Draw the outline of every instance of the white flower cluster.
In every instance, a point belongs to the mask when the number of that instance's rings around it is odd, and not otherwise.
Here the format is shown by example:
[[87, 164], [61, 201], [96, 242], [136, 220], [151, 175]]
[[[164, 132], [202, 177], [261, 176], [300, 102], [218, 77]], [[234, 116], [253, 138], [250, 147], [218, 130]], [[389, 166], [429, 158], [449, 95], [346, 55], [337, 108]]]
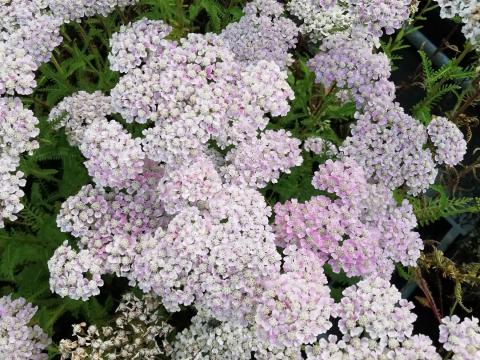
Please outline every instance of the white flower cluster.
[[133, 180], [143, 173], [145, 155], [141, 147], [141, 139], [135, 139], [123, 128], [121, 124], [113, 120], [111, 121], [101, 120], [94, 122], [85, 130], [80, 149], [87, 160], [84, 164], [93, 180], [97, 185], [105, 187], [125, 188]]
[[462, 31], [465, 36], [474, 46], [478, 46], [480, 43], [480, 0], [436, 0], [441, 9], [440, 14], [443, 18], [452, 18], [456, 16], [459, 16], [464, 24]]
[[172, 28], [160, 20], [149, 20], [144, 18], [128, 25], [123, 25], [117, 33], [113, 34], [110, 40], [111, 51], [109, 55], [110, 66], [112, 70], [124, 73], [140, 66], [144, 60], [148, 57], [149, 53], [154, 53], [161, 52], [163, 47], [169, 45], [163, 39], [171, 32]]
[[412, 335], [413, 325], [416, 315], [411, 312], [413, 304], [401, 298], [400, 292], [386, 280], [369, 278], [344, 290], [342, 299], [338, 307], [339, 329], [344, 336], [340, 339], [333, 335], [320, 339], [315, 345], [306, 347], [307, 359], [312, 360], [343, 359], [350, 360], [379, 359], [393, 359], [440, 360], [440, 355], [436, 352], [431, 339], [423, 335]]
[[51, 342], [46, 333], [37, 325], [31, 325], [31, 321], [37, 310], [37, 308], [28, 303], [22, 297], [14, 300], [9, 296], [0, 297], [0, 351], [3, 360], [45, 360], [49, 358], [45, 351], [47, 347]]
[[288, 3], [287, 7], [290, 13], [301, 21], [300, 30], [303, 34], [309, 35], [313, 41], [319, 41], [334, 33], [340, 32], [344, 30], [367, 34], [377, 42], [384, 32], [390, 35], [395, 29], [399, 29], [408, 18], [410, 14], [410, 8], [411, 0], [293, 0]]
[[55, 124], [56, 128], [64, 127], [69, 143], [73, 146], [79, 146], [82, 142], [86, 128], [95, 121], [102, 120], [113, 112], [110, 97], [104, 95], [101, 91], [97, 91], [90, 93], [84, 91], [80, 91], [62, 99], [51, 111], [47, 120]]
[[337, 4], [337, 0], [331, 1], [307, 0], [294, 0], [288, 2], [287, 7], [288, 11], [302, 22], [300, 26], [300, 33], [310, 35], [312, 40], [317, 42], [331, 34], [351, 27], [353, 23], [353, 17], [348, 13], [348, 8], [341, 3]]
[[117, 359], [139, 359], [152, 360], [157, 359], [161, 356], [170, 355], [173, 350], [167, 339], [168, 334], [174, 329], [164, 321], [159, 314], [161, 303], [155, 296], [145, 295], [140, 299], [131, 293], [126, 293], [116, 310], [117, 314], [111, 324], [99, 328], [94, 325], [87, 326], [86, 322], [73, 325], [73, 334], [77, 340], [61, 340], [59, 349], [63, 359], [81, 360], [94, 359], [112, 360]]
[[87, 17], [99, 14], [105, 16], [112, 12], [117, 7], [123, 7], [134, 4], [139, 0], [75, 0], [71, 1], [57, 0], [45, 0], [53, 14], [64, 21], [79, 20], [83, 17]]
[[77, 252], [65, 241], [61, 246], [56, 249], [52, 257], [48, 262], [48, 266], [50, 274], [50, 286], [52, 291], [63, 297], [68, 296], [73, 299], [86, 301], [89, 297], [98, 295], [100, 292], [99, 288], [103, 286], [101, 260], [97, 258], [88, 250], [84, 249]]
[[[25, 95], [31, 94], [36, 86], [35, 73], [41, 64], [50, 60], [51, 52], [61, 43], [60, 26], [66, 21], [100, 13], [104, 15], [113, 10], [114, 6], [123, 6], [136, 2], [131, 0], [82, 1], [34, 0], [13, 0], [1, 2], [0, 11], [0, 177], [2, 181], [0, 195], [0, 228], [4, 227], [4, 219], [16, 220], [16, 215], [23, 207], [20, 202], [23, 192], [20, 188], [26, 184], [21, 171], [15, 172], [19, 162], [19, 156], [25, 152], [31, 153], [38, 145], [33, 139], [40, 132], [35, 127], [38, 122], [31, 111], [24, 109], [20, 99], [11, 96], [16, 94]], [[51, 113], [51, 119], [58, 117], [65, 107], [69, 107], [72, 113], [89, 111], [85, 108], [92, 104], [92, 98], [81, 92], [70, 101], [75, 104], [61, 104]], [[84, 124], [82, 119], [74, 114], [63, 120], [61, 124], [66, 126], [66, 131], [72, 143], [78, 144], [79, 131]], [[109, 104], [104, 103], [96, 110], [110, 113]], [[97, 105], [103, 99], [96, 99]], [[83, 99], [89, 100], [83, 105]], [[72, 109], [78, 107], [83, 109]]]
[[24, 108], [20, 98], [0, 97], [0, 177], [1, 181], [0, 202], [0, 228], [4, 228], [4, 218], [13, 221], [17, 219], [16, 214], [23, 209], [20, 199], [24, 194], [21, 188], [25, 186], [25, 181], [23, 172], [15, 170], [20, 163], [20, 157], [23, 153], [27, 153], [31, 154], [38, 146], [38, 142], [34, 139], [39, 133], [37, 126], [38, 120], [30, 110]]
[[467, 144], [462, 133], [454, 123], [443, 117], [434, 117], [427, 127], [427, 131], [430, 139], [433, 143], [435, 147], [435, 159], [438, 164], [446, 164], [452, 166], [457, 165], [463, 158], [467, 151]]

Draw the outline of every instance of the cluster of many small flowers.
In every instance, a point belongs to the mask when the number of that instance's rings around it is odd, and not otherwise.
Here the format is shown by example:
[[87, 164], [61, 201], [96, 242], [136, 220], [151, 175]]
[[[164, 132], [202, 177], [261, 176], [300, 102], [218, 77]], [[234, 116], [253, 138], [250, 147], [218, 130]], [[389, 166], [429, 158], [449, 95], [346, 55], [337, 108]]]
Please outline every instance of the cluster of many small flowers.
[[282, 5], [275, 0], [254, 0], [246, 5], [244, 10], [245, 16], [242, 17], [239, 22], [229, 24], [222, 32], [220, 36], [235, 54], [237, 60], [248, 63], [255, 62], [259, 60], [274, 60], [281, 68], [290, 65], [293, 61], [288, 51], [296, 45], [298, 29], [295, 23], [291, 20], [285, 17], [281, 16], [284, 10]]
[[169, 162], [173, 160], [162, 157], [162, 153], [173, 153], [176, 158], [186, 158], [204, 151], [204, 146], [209, 139], [217, 140], [221, 146], [235, 144], [257, 135], [257, 130], [264, 129], [268, 121], [264, 115], [270, 112], [274, 117], [288, 113], [288, 100], [292, 98], [293, 94], [286, 81], [286, 75], [274, 62], [260, 61], [247, 66], [235, 60], [234, 55], [216, 34], [191, 34], [178, 42], [168, 42], [161, 54], [147, 58], [144, 65], [125, 74], [111, 93], [114, 110], [120, 113], [126, 121], [144, 123], [155, 120], [155, 127], [145, 130], [144, 134], [146, 151], [151, 159]]
[[406, 185], [410, 194], [416, 195], [427, 190], [434, 181], [438, 172], [431, 150], [426, 147], [428, 138], [425, 126], [410, 116], [397, 104], [388, 104], [368, 107], [362, 112], [356, 113], [357, 121], [351, 129], [351, 136], [347, 137], [340, 150], [344, 157], [352, 158], [363, 167], [368, 176], [373, 182], [385, 185], [391, 189]]
[[254, 330], [250, 327], [245, 327], [228, 322], [220, 322], [210, 317], [205, 313], [200, 311], [192, 320], [190, 327], [184, 330], [176, 336], [172, 358], [176, 360], [194, 359], [199, 360], [224, 360], [228, 359], [243, 360], [251, 360], [253, 353], [256, 360], [279, 360], [284, 359], [299, 360], [303, 359], [299, 348], [274, 348], [269, 346], [269, 344], [258, 339]]
[[[128, 71], [111, 93], [113, 110], [121, 113], [127, 121], [150, 122], [152, 126], [143, 132], [143, 138], [134, 138], [125, 131], [122, 125], [92, 111], [96, 102], [91, 95], [79, 94], [61, 103], [55, 113], [66, 112], [65, 130], [75, 136], [96, 186], [87, 185], [63, 204], [57, 222], [62, 231], [69, 232], [77, 238], [78, 254], [66, 244], [58, 249], [49, 263], [52, 290], [64, 296], [84, 299], [98, 292], [102, 274], [111, 273], [125, 277], [145, 291], [160, 295], [167, 310], [176, 311], [183, 305], [192, 304], [220, 320], [252, 325], [264, 282], [280, 272], [280, 255], [276, 249], [273, 232], [269, 224], [270, 208], [256, 188], [276, 179], [284, 172], [301, 163], [300, 142], [284, 131], [263, 131], [268, 121], [267, 114], [282, 115], [289, 111], [288, 100], [294, 96], [286, 80], [286, 72], [272, 61], [243, 62], [236, 60], [235, 56], [216, 34], [192, 34], [178, 42], [161, 40], [162, 48], [149, 51], [138, 61], [131, 62], [128, 66], [141, 66]], [[131, 37], [124, 34], [115, 38], [116, 49], [127, 49], [112, 52], [110, 57], [112, 64], [130, 52]], [[215, 140], [220, 147], [230, 147], [224, 159], [212, 149], [208, 149], [209, 140]], [[131, 24], [125, 33], [145, 30], [143, 19], [139, 25]], [[152, 36], [164, 37], [163, 27], [151, 25]], [[80, 255], [83, 259], [87, 253], [92, 257], [90, 264], [78, 265]], [[237, 184], [237, 177], [225, 176], [226, 170], [246, 180]], [[250, 179], [259, 168], [263, 168], [261, 176]], [[111, 109], [106, 105], [102, 110], [107, 114]], [[74, 285], [85, 284], [84, 291]], [[76, 105], [82, 99], [89, 104]], [[269, 1], [257, 2], [268, 7]]]
[[8, 219], [12, 221], [16, 220], [16, 214], [23, 209], [23, 205], [19, 202], [24, 192], [20, 189], [25, 185], [24, 174], [16, 169], [20, 163], [20, 155], [24, 153], [31, 153], [38, 147], [38, 143], [34, 138], [38, 135], [39, 131], [37, 127], [38, 120], [30, 110], [24, 108], [20, 99], [12, 97], [0, 97], [0, 177], [1, 181], [0, 202], [0, 228], [4, 227], [4, 219]]
[[[446, 163], [452, 165], [461, 161], [466, 150], [466, 144], [461, 133], [453, 124], [442, 121], [443, 131], [440, 131], [439, 120], [434, 120], [430, 130], [410, 116], [394, 101], [395, 93], [395, 86], [389, 79], [391, 69], [387, 57], [383, 54], [373, 52], [371, 41], [360, 34], [336, 33], [326, 38], [320, 47], [321, 52], [309, 61], [309, 65], [316, 75], [316, 81], [327, 87], [336, 86], [347, 92], [356, 104], [358, 111], [355, 116], [357, 120], [351, 130], [351, 134], [340, 147], [340, 157], [354, 159], [363, 167], [371, 181], [385, 185], [392, 190], [405, 184], [410, 194], [416, 195], [427, 190], [434, 181], [438, 172], [436, 164]], [[435, 145], [448, 139], [445, 144], [437, 146], [435, 154], [426, 146], [430, 132]]]
[[309, 151], [316, 155], [325, 156], [329, 158], [336, 156], [338, 153], [338, 148], [331, 142], [327, 140], [320, 137], [311, 137], [304, 140], [303, 147], [304, 151]]
[[78, 21], [82, 18], [92, 16], [98, 14], [105, 16], [112, 12], [117, 7], [125, 7], [134, 4], [139, 0], [78, 0], [74, 1], [52, 0], [45, 0], [54, 15], [66, 22], [74, 20]]
[[381, 37], [383, 33], [390, 34], [396, 29], [399, 29], [405, 20], [409, 19], [411, 0], [300, 0], [289, 1], [287, 7], [290, 13], [302, 21], [300, 28], [301, 32], [310, 36], [312, 40], [317, 41], [327, 38], [332, 34], [344, 30], [368, 34], [368, 37], [373, 38], [377, 41]]
[[375, 274], [383, 278], [389, 278], [393, 269], [393, 262], [401, 262], [407, 265], [414, 265], [420, 254], [423, 244], [418, 233], [412, 230], [416, 227], [416, 220], [411, 207], [406, 200], [399, 207], [395, 202], [389, 189], [379, 185], [368, 184], [366, 176], [361, 167], [353, 161], [348, 159], [344, 161], [327, 160], [315, 174], [312, 183], [318, 189], [335, 194], [338, 198], [333, 200], [323, 195], [316, 196], [304, 203], [300, 203], [294, 199], [275, 206], [275, 227], [277, 235], [277, 244], [284, 247], [293, 244], [314, 251], [317, 257], [317, 267], [327, 262], [336, 272], [342, 269], [350, 276], [367, 276]]
[[353, 17], [349, 14], [348, 9], [343, 3], [339, 3], [335, 0], [297, 0], [288, 2], [287, 6], [288, 12], [301, 21], [299, 29], [302, 34], [308, 34], [313, 41], [318, 42], [333, 33], [350, 28], [353, 22]]
[[81, 152], [87, 160], [84, 164], [93, 180], [98, 186], [121, 188], [127, 187], [129, 182], [140, 176], [143, 172], [145, 155], [141, 147], [141, 139], [137, 138], [135, 139], [123, 128], [121, 124], [113, 120], [111, 121], [102, 120], [93, 122], [86, 128], [80, 148]]
[[442, 319], [442, 323], [439, 328], [440, 330], [439, 340], [447, 351], [453, 352], [452, 360], [474, 360], [480, 358], [480, 332], [479, 319], [474, 317], [470, 318], [465, 318], [462, 322], [458, 316], [455, 315], [451, 317], [446, 317]]
[[316, 344], [306, 347], [307, 359], [312, 360], [343, 359], [355, 360], [368, 359], [398, 359], [441, 360], [440, 356], [436, 351], [429, 337], [422, 335], [412, 335], [413, 323], [417, 316], [411, 312], [413, 304], [401, 298], [399, 291], [386, 280], [369, 278], [343, 290], [343, 297], [338, 307], [339, 329], [343, 336], [340, 340], [333, 335], [320, 339]]
[[62, 20], [52, 15], [48, 10], [44, 1], [15, 0], [0, 8], [0, 16], [3, 20], [0, 24], [0, 72], [0, 95], [5, 94], [13, 95], [16, 91], [19, 94], [30, 94], [36, 85], [35, 78], [35, 72], [40, 64], [49, 60], [51, 51], [61, 43], [62, 39], [59, 34], [60, 27]]
[[102, 120], [113, 112], [110, 97], [106, 96], [100, 91], [89, 93], [85, 91], [80, 91], [62, 99], [49, 113], [48, 121], [52, 122], [57, 129], [64, 128], [67, 139], [72, 146], [79, 146], [82, 142], [86, 128], [95, 121]]
[[435, 159], [438, 164], [446, 164], [452, 166], [457, 165], [463, 158], [467, 150], [467, 144], [462, 133], [454, 123], [443, 117], [434, 117], [428, 125], [427, 130], [430, 139], [433, 143], [435, 147]]
[[[167, 222], [162, 205], [158, 200], [156, 187], [162, 173], [162, 169], [152, 170], [147, 168], [143, 175], [132, 181], [126, 189], [112, 189], [108, 191], [97, 186], [87, 185], [82, 188], [78, 194], [67, 199], [57, 217], [57, 224], [62, 231], [71, 233], [78, 238], [77, 245], [80, 249], [78, 253], [65, 243], [57, 249], [48, 264], [51, 275], [50, 280], [51, 290], [63, 296], [67, 296], [77, 299], [85, 299], [98, 293], [99, 287], [103, 285], [101, 275], [108, 273], [115, 273], [121, 276], [125, 276], [129, 273], [139, 239], [142, 235], [156, 230]], [[85, 287], [79, 286], [85, 283]]]
[[276, 183], [281, 173], [289, 173], [290, 169], [301, 164], [303, 159], [300, 155], [300, 141], [292, 137], [290, 133], [284, 130], [275, 131], [267, 130], [261, 136], [242, 143], [227, 154], [225, 158], [227, 164], [220, 169], [226, 180], [233, 183], [246, 185], [255, 188], [263, 188], [270, 182]]
[[110, 65], [112, 70], [126, 73], [132, 69], [139, 67], [148, 56], [150, 52], [155, 53], [160, 52], [164, 46], [168, 46], [168, 42], [163, 39], [171, 32], [172, 28], [160, 20], [151, 20], [144, 18], [132, 24], [123, 25], [117, 33], [113, 34], [110, 43], [111, 51], [109, 55]]
[[459, 16], [464, 24], [462, 31], [465, 36], [473, 45], [478, 46], [480, 43], [480, 0], [436, 0], [441, 9], [440, 14], [442, 18], [452, 18], [456, 16]]
[[111, 324], [99, 328], [93, 324], [87, 327], [87, 323], [73, 324], [73, 334], [77, 340], [62, 339], [59, 348], [62, 359], [75, 359], [79, 360], [94, 359], [103, 359], [107, 360], [135, 358], [150, 360], [157, 359], [161, 356], [167, 356], [171, 354], [173, 349], [167, 339], [173, 328], [158, 314], [162, 308], [159, 299], [150, 295], [145, 295], [140, 299], [130, 292], [123, 296], [122, 300], [116, 310], [117, 314]]
[[394, 95], [394, 84], [388, 81], [391, 71], [389, 61], [386, 55], [382, 53], [374, 53], [369, 40], [359, 35], [353, 36], [345, 32], [340, 32], [331, 35], [324, 39], [320, 47], [320, 51], [315, 57], [310, 60], [308, 64], [311, 70], [315, 72], [316, 82], [320, 83], [327, 87], [335, 86], [342, 89], [348, 89], [358, 107], [361, 107], [370, 100], [379, 96], [393, 99]]
[[0, 297], [0, 351], [4, 359], [31, 360], [43, 360], [48, 359], [48, 354], [44, 352], [51, 342], [46, 333], [37, 325], [31, 325], [31, 321], [37, 310], [37, 308], [28, 303], [22, 297], [14, 300], [9, 296]]

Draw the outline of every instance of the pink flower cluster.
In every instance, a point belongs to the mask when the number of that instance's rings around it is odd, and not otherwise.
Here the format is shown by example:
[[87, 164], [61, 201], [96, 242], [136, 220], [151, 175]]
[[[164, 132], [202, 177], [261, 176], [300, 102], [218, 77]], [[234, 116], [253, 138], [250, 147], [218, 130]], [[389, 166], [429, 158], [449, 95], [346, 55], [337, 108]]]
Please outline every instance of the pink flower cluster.
[[387, 281], [379, 278], [369, 278], [343, 290], [343, 297], [338, 307], [339, 329], [342, 334], [341, 339], [334, 335], [323, 338], [313, 345], [306, 347], [307, 360], [348, 359], [356, 360], [371, 359], [396, 359], [441, 360], [440, 356], [436, 351], [429, 337], [422, 335], [412, 335], [413, 323], [417, 316], [411, 312], [413, 304], [401, 298], [399, 291]]
[[37, 310], [37, 308], [28, 303], [22, 297], [14, 300], [9, 296], [4, 296], [0, 298], [0, 352], [5, 359], [32, 360], [45, 360], [49, 358], [45, 351], [47, 347], [51, 342], [46, 333], [37, 325], [31, 325], [31, 321]]
[[442, 323], [439, 328], [440, 330], [439, 341], [448, 352], [453, 352], [452, 360], [474, 360], [480, 358], [480, 330], [479, 319], [474, 317], [465, 318], [462, 322], [458, 316], [454, 315], [455, 316], [442, 318]]
[[150, 52], [155, 53], [160, 52], [165, 44], [164, 38], [171, 32], [172, 28], [160, 20], [149, 20], [145, 18], [132, 24], [124, 25], [120, 28], [119, 32], [113, 34], [110, 40], [111, 51], [108, 57], [111, 65], [111, 69], [120, 72], [125, 73], [135, 68], [139, 67], [148, 56]]
[[327, 160], [315, 174], [312, 183], [318, 189], [335, 194], [338, 198], [334, 200], [322, 195], [314, 197], [305, 203], [300, 203], [294, 199], [275, 206], [275, 228], [277, 235], [277, 244], [281, 246], [292, 244], [309, 249], [317, 254], [318, 266], [328, 262], [336, 272], [342, 269], [350, 276], [368, 276], [372, 274], [389, 279], [395, 262], [401, 262], [407, 265], [415, 265], [423, 245], [418, 233], [413, 230], [416, 226], [416, 220], [410, 205], [405, 201], [398, 207], [389, 190], [381, 186], [369, 184], [361, 167], [351, 160], [337, 161]]
[[37, 126], [38, 120], [30, 110], [24, 108], [20, 98], [0, 97], [0, 178], [1, 182], [0, 201], [0, 228], [4, 228], [4, 218], [13, 221], [17, 219], [16, 214], [24, 208], [20, 201], [24, 194], [21, 189], [26, 183], [23, 172], [16, 170], [20, 163], [20, 156], [25, 153], [31, 154], [39, 145], [35, 138], [39, 133]]
[[454, 123], [443, 117], [434, 117], [427, 127], [427, 131], [430, 139], [433, 143], [435, 147], [435, 161], [440, 164], [446, 164], [452, 166], [456, 165], [461, 162], [467, 150], [467, 144], [462, 133]]
[[229, 24], [222, 32], [220, 36], [228, 45], [235, 54], [236, 58], [240, 61], [248, 63], [264, 60], [274, 61], [282, 68], [291, 64], [294, 61], [288, 51], [296, 46], [298, 29], [295, 23], [291, 20], [285, 17], [281, 16], [284, 10], [282, 5], [275, 0], [255, 0], [248, 3], [244, 9], [245, 16], [242, 17], [239, 22]]

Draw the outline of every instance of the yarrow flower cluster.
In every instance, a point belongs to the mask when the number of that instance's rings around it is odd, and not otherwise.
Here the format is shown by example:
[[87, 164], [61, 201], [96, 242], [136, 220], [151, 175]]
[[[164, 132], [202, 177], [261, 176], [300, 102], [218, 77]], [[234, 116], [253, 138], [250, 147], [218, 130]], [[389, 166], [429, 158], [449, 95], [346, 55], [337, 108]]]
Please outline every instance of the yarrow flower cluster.
[[463, 158], [467, 150], [467, 144], [462, 133], [455, 124], [454, 124], [447, 119], [442, 117], [434, 117], [427, 127], [427, 131], [430, 139], [435, 147], [435, 161], [440, 164], [446, 164], [452, 166], [457, 165]]
[[237, 60], [248, 63], [255, 62], [259, 60], [270, 60], [275, 62], [282, 68], [291, 64], [293, 61], [288, 51], [296, 46], [298, 29], [295, 23], [291, 20], [285, 17], [281, 16], [284, 10], [282, 5], [274, 0], [254, 0], [246, 5], [244, 9], [245, 16], [242, 17], [239, 22], [230, 24], [221, 32], [221, 37], [235, 54]]
[[145, 155], [141, 147], [141, 139], [134, 139], [117, 121], [98, 120], [89, 125], [85, 132], [80, 146], [80, 150], [87, 160], [84, 164], [96, 184], [103, 187], [107, 186], [112, 187], [123, 188], [127, 186], [129, 182], [133, 180], [143, 172]]
[[357, 121], [352, 127], [351, 134], [345, 141], [340, 148], [342, 155], [355, 160], [358, 164], [362, 166], [370, 179], [376, 183], [383, 184], [391, 190], [406, 184], [409, 193], [415, 195], [426, 191], [430, 185], [434, 183], [438, 171], [431, 150], [426, 147], [428, 138], [426, 128], [412, 117], [405, 113], [398, 104], [388, 105], [383, 106], [379, 105], [367, 108], [356, 115]]
[[338, 31], [347, 29], [351, 27], [353, 23], [353, 19], [344, 3], [340, 3], [335, 0], [297, 0], [293, 1], [288, 1], [287, 8], [291, 14], [302, 22], [299, 28], [300, 32], [310, 36], [312, 40], [317, 42]]
[[317, 155], [326, 156], [330, 158], [335, 156], [338, 152], [338, 148], [334, 144], [329, 141], [319, 137], [311, 137], [304, 140], [303, 147], [304, 151], [309, 151]]
[[94, 325], [87, 326], [86, 322], [73, 325], [73, 334], [77, 340], [64, 339], [60, 341], [59, 349], [63, 359], [104, 359], [108, 360], [115, 359], [139, 358], [149, 360], [155, 360], [160, 356], [170, 355], [173, 349], [167, 339], [173, 328], [162, 319], [158, 312], [162, 309], [159, 299], [147, 294], [140, 299], [131, 293], [126, 293], [116, 310], [117, 314], [111, 324], [99, 328]]
[[17, 219], [16, 214], [23, 209], [20, 199], [24, 194], [21, 188], [25, 186], [24, 173], [16, 170], [20, 162], [20, 155], [27, 153], [31, 154], [38, 146], [38, 142], [34, 139], [39, 133], [37, 126], [38, 120], [30, 110], [24, 108], [19, 98], [0, 97], [0, 178], [2, 181], [2, 185], [0, 193], [0, 228], [4, 228], [4, 218], [13, 221]]
[[343, 297], [338, 307], [339, 329], [342, 334], [341, 339], [333, 335], [320, 339], [316, 344], [306, 347], [307, 359], [312, 360], [343, 359], [425, 359], [441, 360], [440, 355], [436, 352], [431, 339], [423, 335], [412, 335], [413, 325], [416, 315], [411, 312], [413, 304], [401, 298], [399, 291], [386, 280], [369, 278], [343, 290]]
[[44, 360], [49, 358], [45, 351], [51, 341], [45, 332], [37, 325], [30, 325], [31, 321], [37, 310], [37, 308], [28, 303], [23, 298], [13, 299], [9, 296], [0, 297], [0, 350], [4, 359], [33, 360]]
[[290, 133], [283, 130], [276, 131], [266, 130], [261, 137], [242, 143], [227, 154], [225, 158], [226, 163], [220, 170], [223, 174], [226, 180], [237, 184], [241, 184], [256, 188], [263, 188], [270, 182], [276, 183], [281, 173], [290, 173], [289, 169], [301, 164], [303, 160], [300, 154], [300, 141], [292, 137]]
[[444, 18], [452, 18], [456, 16], [459, 16], [464, 24], [462, 28], [462, 31], [465, 36], [473, 45], [477, 46], [480, 42], [480, 2], [477, 0], [436, 0], [440, 7], [440, 15]]
[[92, 16], [98, 14], [105, 16], [112, 12], [117, 7], [124, 7], [135, 3], [139, 0], [77, 0], [73, 2], [60, 0], [46, 0], [49, 7], [54, 15], [66, 21], [79, 20], [84, 17]]
[[360, 36], [353, 37], [346, 32], [333, 34], [324, 39], [320, 47], [320, 51], [315, 57], [310, 60], [308, 64], [310, 68], [316, 75], [316, 82], [322, 84], [327, 87], [335, 86], [342, 89], [348, 89], [358, 107], [361, 107], [371, 99], [381, 95], [383, 97], [388, 96], [393, 102], [394, 92], [394, 85], [388, 81], [391, 71], [389, 61], [386, 55], [382, 53], [374, 53], [369, 40]]
[[118, 32], [113, 34], [110, 41], [111, 51], [109, 55], [110, 66], [112, 70], [118, 71], [124, 73], [140, 66], [145, 59], [149, 56], [149, 52], [155, 54], [162, 51], [163, 46], [169, 46], [163, 39], [171, 32], [172, 28], [160, 20], [149, 20], [144, 18], [132, 24], [122, 26]]
[[56, 128], [64, 128], [69, 142], [72, 146], [78, 146], [82, 143], [85, 131], [89, 125], [98, 120], [104, 120], [106, 116], [111, 115], [113, 111], [110, 97], [104, 95], [101, 91], [97, 91], [90, 93], [84, 91], [80, 91], [64, 98], [50, 111], [48, 120], [54, 123]]
[[328, 39], [331, 34], [343, 31], [365, 34], [376, 42], [384, 33], [391, 34], [397, 29], [401, 28], [402, 24], [409, 18], [411, 1], [409, 0], [295, 0], [288, 3], [287, 7], [291, 14], [303, 22], [300, 27], [301, 32], [310, 36], [313, 41], [319, 41], [324, 39]]
[[278, 245], [285, 246], [292, 244], [309, 249], [315, 253], [318, 261], [317, 266], [322, 266], [326, 261], [336, 271], [343, 269], [349, 276], [366, 276], [373, 274], [388, 279], [393, 270], [393, 262], [401, 262], [407, 265], [415, 265], [423, 245], [418, 233], [413, 230], [416, 226], [416, 220], [412, 208], [406, 200], [398, 207], [389, 190], [381, 186], [367, 183], [367, 178], [361, 167], [351, 160], [337, 161], [327, 160], [315, 174], [312, 183], [318, 189], [335, 194], [338, 198], [334, 200], [322, 195], [316, 196], [303, 204], [294, 199], [283, 204], [275, 204], [275, 226]]
[[472, 360], [480, 358], [480, 330], [479, 319], [474, 317], [470, 318], [465, 318], [462, 322], [458, 316], [455, 315], [451, 317], [446, 317], [442, 319], [442, 323], [439, 328], [440, 330], [439, 341], [448, 352], [453, 352], [452, 360]]

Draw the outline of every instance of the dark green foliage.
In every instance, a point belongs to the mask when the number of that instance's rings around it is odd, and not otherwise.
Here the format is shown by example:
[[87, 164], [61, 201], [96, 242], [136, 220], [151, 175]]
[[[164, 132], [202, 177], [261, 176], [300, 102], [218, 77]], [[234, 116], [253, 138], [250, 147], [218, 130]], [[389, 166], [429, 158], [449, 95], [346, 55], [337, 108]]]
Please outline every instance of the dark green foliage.
[[471, 198], [467, 197], [453, 198], [449, 198], [445, 191], [439, 186], [435, 186], [431, 188], [438, 194], [434, 197], [429, 197], [425, 196], [416, 198], [410, 196], [409, 200], [413, 207], [418, 222], [421, 227], [432, 223], [443, 217], [452, 216], [468, 213], [476, 213], [480, 212], [480, 198]]

